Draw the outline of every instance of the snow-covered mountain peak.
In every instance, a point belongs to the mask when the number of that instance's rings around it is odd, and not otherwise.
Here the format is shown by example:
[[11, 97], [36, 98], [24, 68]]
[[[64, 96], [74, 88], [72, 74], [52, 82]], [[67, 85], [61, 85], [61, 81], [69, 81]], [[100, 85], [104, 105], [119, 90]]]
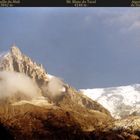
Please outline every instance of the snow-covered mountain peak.
[[140, 114], [140, 84], [134, 84], [132, 85], [116, 87], [105, 88], [87, 89], [81, 89], [82, 93], [87, 96], [94, 100], [95, 100], [101, 104], [107, 109], [109, 110], [113, 117], [118, 118], [122, 118], [133, 114], [138, 115]]
[[10, 50], [12, 54], [17, 55], [21, 55], [21, 52], [19, 48], [14, 45], [13, 45]]
[[5, 58], [6, 60], [7, 57], [14, 56], [15, 57], [22, 56], [22, 53], [19, 48], [14, 45], [9, 49], [11, 50], [8, 51], [0, 52], [0, 60], [3, 60]]
[[32, 59], [22, 53], [19, 48], [14, 45], [10, 48], [10, 51], [6, 52], [0, 54], [0, 70], [2, 71], [6, 70], [4, 71], [14, 71], [24, 73], [30, 77], [37, 82], [40, 82], [45, 79], [46, 81], [48, 80], [46, 71], [45, 70], [41, 64], [38, 64], [31, 60]]

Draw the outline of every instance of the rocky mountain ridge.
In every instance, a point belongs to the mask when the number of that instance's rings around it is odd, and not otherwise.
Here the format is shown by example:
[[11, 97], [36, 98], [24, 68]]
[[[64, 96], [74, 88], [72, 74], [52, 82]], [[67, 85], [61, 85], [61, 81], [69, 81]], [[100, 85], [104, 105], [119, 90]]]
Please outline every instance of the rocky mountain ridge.
[[21, 52], [16, 46], [12, 46], [9, 52], [5, 54], [4, 53], [2, 57], [1, 55], [0, 64], [0, 70], [3, 71], [14, 71], [26, 74], [27, 75], [30, 77], [40, 85], [47, 82], [48, 80], [48, 78], [45, 70], [41, 64], [39, 65], [35, 63], [37, 62], [34, 62], [28, 57]]

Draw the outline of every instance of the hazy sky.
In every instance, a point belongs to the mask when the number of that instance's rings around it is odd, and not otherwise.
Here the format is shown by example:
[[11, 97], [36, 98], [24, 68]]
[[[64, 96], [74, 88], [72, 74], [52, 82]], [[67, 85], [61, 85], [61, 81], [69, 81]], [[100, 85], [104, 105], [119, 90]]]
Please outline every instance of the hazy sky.
[[42, 63], [46, 69], [48, 73], [53, 74], [64, 79], [64, 81], [78, 89], [79, 88], [88, 88], [107, 87], [140, 83], [140, 8], [0, 8], [0, 52], [8, 50], [13, 43], [15, 42], [18, 47], [26, 54], [39, 63]]

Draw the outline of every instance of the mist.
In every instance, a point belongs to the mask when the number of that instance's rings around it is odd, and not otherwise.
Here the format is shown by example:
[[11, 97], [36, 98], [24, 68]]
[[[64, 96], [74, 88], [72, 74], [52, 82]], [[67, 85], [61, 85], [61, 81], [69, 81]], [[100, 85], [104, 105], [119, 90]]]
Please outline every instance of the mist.
[[40, 89], [39, 88], [35, 82], [33, 82], [33, 80], [29, 77], [24, 74], [16, 72], [1, 71], [0, 74], [0, 99], [14, 96], [15, 95], [21, 96], [20, 95], [20, 94], [25, 96], [31, 99], [35, 98], [41, 95]]
[[56, 77], [52, 77], [49, 81], [47, 86], [48, 87], [44, 86], [44, 90], [48, 98], [54, 101], [57, 101], [61, 99], [64, 95], [64, 94], [66, 91], [64, 84], [64, 82], [60, 79]]

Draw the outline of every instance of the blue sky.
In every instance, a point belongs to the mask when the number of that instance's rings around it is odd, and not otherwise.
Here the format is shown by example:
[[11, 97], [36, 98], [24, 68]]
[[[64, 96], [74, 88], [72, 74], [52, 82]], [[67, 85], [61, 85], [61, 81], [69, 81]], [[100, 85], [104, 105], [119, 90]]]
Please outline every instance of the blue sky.
[[105, 87], [125, 85], [137, 83], [140, 83], [140, 76], [139, 78], [140, 70], [140, 8], [0, 8], [0, 52], [8, 50], [14, 42], [21, 49], [24, 54], [26, 54], [39, 63], [43, 64], [48, 73], [53, 74], [64, 79], [64, 81], [78, 89], [81, 88], [90, 88]]

